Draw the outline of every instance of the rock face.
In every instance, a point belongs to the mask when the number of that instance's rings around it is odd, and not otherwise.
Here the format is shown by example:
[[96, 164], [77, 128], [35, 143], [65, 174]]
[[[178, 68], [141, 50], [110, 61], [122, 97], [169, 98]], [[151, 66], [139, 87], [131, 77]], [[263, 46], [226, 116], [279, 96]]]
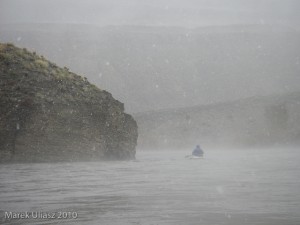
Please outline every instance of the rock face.
[[135, 149], [137, 141], [137, 124], [131, 116], [125, 113], [123, 104], [113, 98], [111, 94], [89, 83], [87, 79], [70, 72], [67, 68], [61, 68], [39, 56], [24, 49], [17, 48], [10, 44], [0, 44], [0, 162], [37, 162], [70, 161], [113, 159], [131, 159], [135, 157]]

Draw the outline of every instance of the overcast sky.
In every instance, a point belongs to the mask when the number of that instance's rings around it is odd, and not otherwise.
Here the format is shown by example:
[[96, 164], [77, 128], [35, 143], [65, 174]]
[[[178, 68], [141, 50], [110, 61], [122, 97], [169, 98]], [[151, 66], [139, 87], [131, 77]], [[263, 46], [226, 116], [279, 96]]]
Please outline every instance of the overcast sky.
[[35, 22], [58, 23], [82, 23], [102, 25], [143, 25], [178, 26], [191, 27], [213, 25], [242, 24], [272, 23], [290, 25], [296, 28], [299, 24], [300, 18], [300, 0], [0, 0], [0, 19], [1, 23], [26, 23]]

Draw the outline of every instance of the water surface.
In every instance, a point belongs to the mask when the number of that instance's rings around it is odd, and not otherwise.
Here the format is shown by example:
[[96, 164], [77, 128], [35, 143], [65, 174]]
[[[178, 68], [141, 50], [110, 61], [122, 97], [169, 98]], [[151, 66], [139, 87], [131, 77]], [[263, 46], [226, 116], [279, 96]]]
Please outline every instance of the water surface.
[[[296, 149], [278, 149], [261, 150], [218, 150], [206, 151], [205, 158], [190, 160], [184, 158], [190, 151], [182, 151], [172, 152], [168, 151], [142, 152], [137, 152], [137, 161], [115, 162], [86, 162], [0, 165], [0, 207], [1, 225], [20, 224], [76, 224], [127, 225], [131, 224], [142, 225], [170, 224], [183, 225], [220, 225], [224, 224], [237, 225], [278, 225], [300, 225], [300, 152]], [[59, 212], [66, 212], [77, 213], [77, 219], [71, 216], [66, 219], [5, 219], [5, 212], [33, 212], [41, 214]]]

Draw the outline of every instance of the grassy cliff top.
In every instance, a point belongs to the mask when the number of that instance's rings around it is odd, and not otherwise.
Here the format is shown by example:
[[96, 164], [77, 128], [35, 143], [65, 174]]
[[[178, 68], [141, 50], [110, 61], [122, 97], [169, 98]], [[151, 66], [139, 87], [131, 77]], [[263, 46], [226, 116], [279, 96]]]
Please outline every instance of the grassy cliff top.
[[115, 102], [122, 108], [124, 107], [112, 98], [111, 94], [103, 90], [88, 82], [86, 77], [83, 77], [71, 72], [66, 67], [62, 68], [47, 60], [42, 56], [37, 55], [35, 52], [31, 52], [24, 48], [20, 48], [16, 47], [12, 44], [0, 44], [0, 75], [1, 79], [0, 84], [0, 92], [1, 94], [10, 98], [8, 101], [27, 95], [35, 98], [36, 99], [48, 102], [64, 103], [75, 102], [88, 102], [94, 104], [102, 103], [109, 99]]
[[86, 78], [75, 74], [69, 71], [68, 67], [60, 68], [55, 64], [47, 60], [42, 56], [37, 55], [35, 52], [30, 52], [25, 48], [20, 48], [16, 47], [12, 44], [8, 43], [9, 44], [4, 44], [0, 43], [0, 65], [2, 69], [9, 68], [9, 72], [15, 71], [22, 72], [38, 72], [44, 75], [49, 75], [56, 79], [80, 79], [86, 82]]

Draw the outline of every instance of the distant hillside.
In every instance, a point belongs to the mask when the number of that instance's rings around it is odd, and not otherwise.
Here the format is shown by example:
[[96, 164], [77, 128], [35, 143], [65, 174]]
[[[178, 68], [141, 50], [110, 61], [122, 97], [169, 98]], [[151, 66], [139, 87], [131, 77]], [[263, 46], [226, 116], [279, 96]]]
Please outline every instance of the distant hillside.
[[0, 44], [0, 162], [39, 162], [95, 160], [112, 159], [130, 159], [135, 157], [135, 150], [137, 139], [137, 124], [130, 115], [124, 113], [124, 105], [113, 98], [111, 94], [98, 88], [87, 81], [87, 79], [70, 72], [68, 68], [61, 68], [48, 61], [43, 57], [24, 49], [18, 48], [10, 44]]
[[134, 114], [139, 127], [139, 133], [138, 148], [143, 149], [177, 149], [189, 147], [190, 148], [199, 143], [205, 146], [220, 147], [250, 147], [300, 144], [300, 92], [264, 97], [249, 98], [231, 102], [177, 109], [173, 109]]
[[223, 102], [259, 95], [268, 95], [284, 93], [300, 90], [300, 41], [300, 35], [297, 31], [281, 26], [253, 25], [226, 26], [189, 29], [177, 27], [145, 27], [131, 26], [99, 27], [86, 25], [50, 24], [9, 24], [0, 26], [0, 40], [12, 42], [16, 44], [39, 52], [59, 65], [68, 67], [80, 74], [86, 74], [90, 80], [112, 93], [116, 97], [125, 103], [127, 112], [137, 112], [167, 108], [187, 107], [193, 105]]

